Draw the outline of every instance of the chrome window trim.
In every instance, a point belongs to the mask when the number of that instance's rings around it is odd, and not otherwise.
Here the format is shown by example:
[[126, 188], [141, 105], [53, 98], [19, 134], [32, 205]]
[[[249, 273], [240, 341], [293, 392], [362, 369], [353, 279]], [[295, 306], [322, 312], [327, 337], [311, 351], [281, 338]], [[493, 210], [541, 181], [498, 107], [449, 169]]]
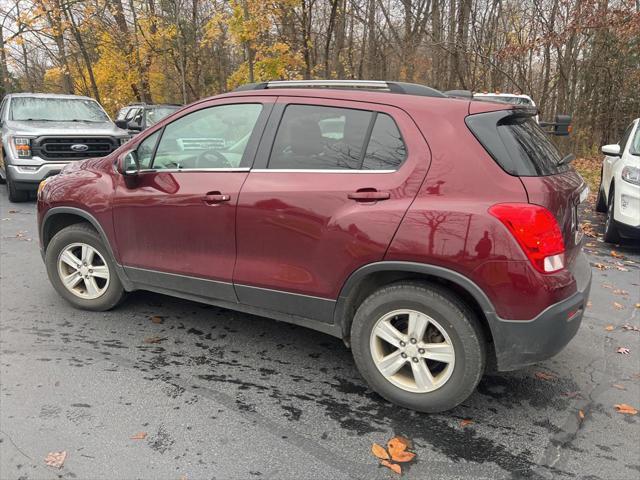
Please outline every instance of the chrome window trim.
[[183, 168], [161, 169], [144, 169], [138, 170], [138, 173], [171, 173], [194, 172], [250, 172], [250, 167], [236, 168], [230, 167], [232, 168]]
[[396, 172], [399, 170], [379, 170], [347, 169], [270, 169], [252, 169], [251, 172], [264, 173], [328, 173], [351, 174], [355, 173], [358, 174], [387, 174]]

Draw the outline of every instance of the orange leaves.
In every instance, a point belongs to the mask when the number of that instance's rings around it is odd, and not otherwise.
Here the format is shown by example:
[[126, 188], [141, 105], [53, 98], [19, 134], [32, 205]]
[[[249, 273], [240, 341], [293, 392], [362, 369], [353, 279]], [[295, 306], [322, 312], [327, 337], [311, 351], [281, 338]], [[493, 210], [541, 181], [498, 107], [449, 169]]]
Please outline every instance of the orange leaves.
[[630, 349], [626, 347], [619, 347], [616, 351], [616, 353], [627, 355], [630, 354]]
[[154, 315], [156, 316], [151, 316], [150, 319], [154, 324], [162, 324], [163, 322], [163, 318], [162, 316]]
[[539, 371], [534, 374], [537, 379], [548, 381], [553, 380], [557, 377], [551, 373]]
[[389, 469], [398, 474], [402, 474], [402, 469], [400, 463], [405, 463], [410, 462], [415, 459], [416, 454], [407, 450], [411, 447], [411, 442], [406, 438], [401, 436], [397, 436], [387, 441], [387, 449], [376, 443], [373, 444], [371, 449], [374, 456], [381, 460], [380, 465]]
[[619, 253], [614, 250], [611, 251], [611, 256], [615, 258], [621, 258], [619, 259], [625, 258], [624, 255], [623, 255]]
[[147, 434], [146, 432], [139, 432], [130, 437], [133, 440], [143, 440], [146, 438]]
[[631, 406], [623, 403], [624, 404], [617, 404], [613, 406], [615, 407], [617, 412], [622, 414], [635, 415], [638, 413], [638, 410]]
[[613, 325], [609, 325], [605, 327], [605, 330], [608, 331], [612, 331], [614, 330], [614, 326]]
[[373, 443], [372, 448], [372, 453], [378, 458], [382, 460], [387, 460], [391, 458], [385, 449], [385, 448], [376, 443]]
[[63, 465], [65, 461], [67, 454], [65, 450], [61, 452], [50, 452], [45, 459], [45, 464], [50, 467], [60, 469]]
[[460, 421], [460, 426], [464, 428], [465, 427], [474, 423], [471, 419], [464, 419]]

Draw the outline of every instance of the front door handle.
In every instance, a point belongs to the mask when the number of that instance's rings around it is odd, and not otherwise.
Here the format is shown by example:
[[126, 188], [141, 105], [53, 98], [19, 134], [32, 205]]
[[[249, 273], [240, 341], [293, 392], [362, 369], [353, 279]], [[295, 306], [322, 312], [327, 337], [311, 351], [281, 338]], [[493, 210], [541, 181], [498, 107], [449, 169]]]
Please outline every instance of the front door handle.
[[378, 191], [374, 189], [360, 189], [355, 192], [349, 193], [347, 198], [354, 200], [358, 202], [373, 202], [390, 199], [390, 193], [385, 191]]
[[203, 198], [203, 202], [208, 205], [213, 205], [222, 203], [230, 201], [231, 196], [227, 194], [223, 194], [218, 191], [212, 191], [207, 193]]

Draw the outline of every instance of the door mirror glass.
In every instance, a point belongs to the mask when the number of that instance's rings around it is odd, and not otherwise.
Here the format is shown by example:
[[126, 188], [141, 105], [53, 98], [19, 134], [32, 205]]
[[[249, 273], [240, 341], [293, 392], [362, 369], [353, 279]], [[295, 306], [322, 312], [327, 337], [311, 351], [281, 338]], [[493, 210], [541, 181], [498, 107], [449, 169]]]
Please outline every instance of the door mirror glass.
[[620, 145], [616, 144], [608, 144], [610, 145], [606, 145], [602, 146], [601, 150], [604, 155], [611, 156], [621, 156]]
[[120, 166], [120, 173], [127, 176], [132, 175], [137, 175], [140, 169], [138, 157], [136, 150], [131, 150], [126, 153], [122, 158]]
[[135, 117], [128, 122], [127, 127], [130, 130], [137, 131], [141, 131], [142, 129], [142, 115], [140, 115]]
[[564, 115], [558, 114], [555, 118], [553, 134], [556, 136], [568, 136], [571, 131], [571, 125], [572, 117], [569, 115]]
[[128, 123], [127, 121], [122, 119], [123, 120], [116, 120], [115, 122], [116, 126], [122, 129], [127, 129], [128, 127]]

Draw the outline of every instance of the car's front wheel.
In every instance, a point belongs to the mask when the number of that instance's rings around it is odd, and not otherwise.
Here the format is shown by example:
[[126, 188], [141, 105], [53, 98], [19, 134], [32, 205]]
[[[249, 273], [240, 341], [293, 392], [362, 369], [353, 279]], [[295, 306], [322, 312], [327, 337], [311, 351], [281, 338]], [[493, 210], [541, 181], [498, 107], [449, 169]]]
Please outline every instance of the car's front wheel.
[[86, 224], [75, 224], [61, 230], [52, 238], [46, 249], [45, 261], [48, 275], [52, 284], [59, 294], [73, 305], [79, 308], [88, 310], [103, 311], [111, 309], [120, 302], [124, 295], [124, 289], [115, 271], [115, 267], [102, 240], [96, 231], [90, 226]]
[[407, 408], [425, 412], [438, 412], [450, 409], [461, 403], [474, 391], [484, 371], [486, 353], [483, 335], [475, 315], [462, 301], [440, 286], [416, 282], [400, 282], [382, 288], [364, 300], [356, 312], [351, 331], [352, 350], [356, 364], [360, 372], [374, 390], [388, 400]]

